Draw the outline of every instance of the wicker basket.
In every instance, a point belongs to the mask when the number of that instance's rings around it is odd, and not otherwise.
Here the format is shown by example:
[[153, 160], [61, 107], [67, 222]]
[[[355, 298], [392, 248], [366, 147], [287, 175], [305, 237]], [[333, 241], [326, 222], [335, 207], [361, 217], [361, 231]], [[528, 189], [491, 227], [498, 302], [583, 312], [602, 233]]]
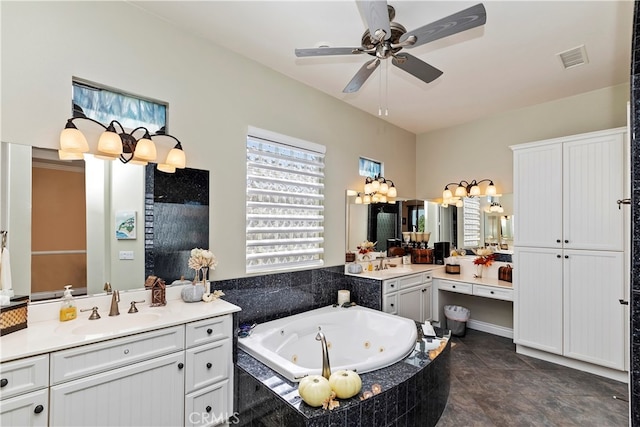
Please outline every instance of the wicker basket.
[[0, 335], [6, 335], [19, 330], [27, 328], [27, 320], [29, 296], [16, 296], [11, 299], [10, 305], [0, 307]]

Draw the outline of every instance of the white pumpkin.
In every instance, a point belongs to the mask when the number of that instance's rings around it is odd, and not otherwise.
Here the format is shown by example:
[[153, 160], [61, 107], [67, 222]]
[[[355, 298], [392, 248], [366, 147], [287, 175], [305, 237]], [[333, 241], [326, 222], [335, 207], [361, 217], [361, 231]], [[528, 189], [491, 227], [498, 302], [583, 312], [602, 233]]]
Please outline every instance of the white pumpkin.
[[346, 399], [352, 397], [358, 394], [362, 387], [361, 379], [356, 372], [349, 370], [339, 370], [331, 374], [329, 381], [331, 388], [336, 394], [337, 398]]
[[328, 399], [331, 395], [332, 390], [328, 380], [320, 375], [310, 375], [303, 378], [299, 383], [298, 392], [304, 402], [313, 407], [317, 407], [322, 406], [323, 402]]

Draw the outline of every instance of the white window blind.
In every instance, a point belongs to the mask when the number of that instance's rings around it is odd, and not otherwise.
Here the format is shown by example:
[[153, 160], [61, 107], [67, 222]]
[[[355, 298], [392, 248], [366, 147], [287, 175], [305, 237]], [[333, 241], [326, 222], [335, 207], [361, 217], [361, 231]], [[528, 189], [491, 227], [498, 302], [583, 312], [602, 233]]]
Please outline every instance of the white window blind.
[[464, 226], [463, 235], [463, 243], [465, 248], [474, 248], [480, 246], [480, 222], [481, 218], [480, 213], [480, 205], [479, 198], [473, 198], [465, 197], [463, 200], [463, 222]]
[[323, 265], [324, 221], [324, 146], [303, 141], [251, 127], [247, 139], [246, 268], [246, 272], [263, 272]]

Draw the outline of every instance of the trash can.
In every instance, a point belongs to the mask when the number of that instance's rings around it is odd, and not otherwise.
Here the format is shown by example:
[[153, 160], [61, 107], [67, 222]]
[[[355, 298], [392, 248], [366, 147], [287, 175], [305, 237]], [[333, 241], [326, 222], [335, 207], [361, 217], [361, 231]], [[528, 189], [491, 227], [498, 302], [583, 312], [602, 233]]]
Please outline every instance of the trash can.
[[452, 335], [461, 337], [465, 335], [466, 331], [466, 323], [470, 316], [470, 310], [466, 308], [461, 306], [449, 305], [444, 305], [444, 312], [446, 320], [447, 329], [451, 330]]

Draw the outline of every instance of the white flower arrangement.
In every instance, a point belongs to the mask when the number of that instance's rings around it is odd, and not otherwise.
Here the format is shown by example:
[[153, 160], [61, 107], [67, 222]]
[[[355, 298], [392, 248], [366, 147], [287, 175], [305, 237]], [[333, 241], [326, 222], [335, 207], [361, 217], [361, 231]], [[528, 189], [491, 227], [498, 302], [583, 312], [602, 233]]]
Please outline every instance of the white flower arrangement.
[[210, 250], [198, 248], [191, 249], [191, 252], [188, 264], [189, 267], [195, 270], [199, 270], [204, 268], [208, 268], [214, 271], [218, 263], [216, 257]]

